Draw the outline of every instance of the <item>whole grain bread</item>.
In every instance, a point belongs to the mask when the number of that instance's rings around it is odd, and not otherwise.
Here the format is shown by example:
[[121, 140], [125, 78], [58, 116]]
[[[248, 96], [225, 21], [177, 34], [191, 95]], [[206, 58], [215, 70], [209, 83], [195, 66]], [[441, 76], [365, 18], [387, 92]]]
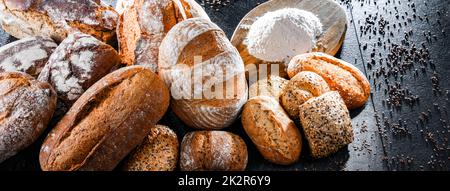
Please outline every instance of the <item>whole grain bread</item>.
[[24, 72], [36, 78], [40, 73], [44, 67], [48, 60], [50, 56], [54, 51], [57, 45], [51, 38], [45, 37], [35, 36], [37, 37], [30, 37], [15, 41], [4, 46], [0, 47], [0, 72], [11, 71]]
[[2, 27], [6, 32], [19, 39], [32, 36], [48, 36], [59, 42], [66, 38], [69, 33], [76, 31], [80, 31], [91, 35], [104, 42], [110, 43], [115, 40], [115, 31], [117, 23], [118, 14], [112, 7], [106, 6], [98, 0], [80, 0], [74, 1], [52, 0], [0, 0], [0, 23]]
[[145, 65], [150, 67], [157, 73], [159, 47], [164, 37], [171, 28], [179, 22], [189, 18], [198, 17], [210, 20], [209, 18], [204, 10], [193, 0], [135, 0], [134, 3], [127, 7], [119, 19], [119, 23], [117, 28], [117, 32], [119, 41], [120, 51], [123, 63], [130, 65]]
[[179, 142], [177, 136], [173, 130], [166, 126], [162, 125], [156, 125], [151, 128], [150, 134], [145, 138], [143, 143], [134, 150], [127, 158], [124, 163], [123, 170], [128, 171], [172, 171], [176, 168], [178, 159], [179, 151]]
[[56, 108], [56, 93], [48, 83], [38, 81], [28, 74], [19, 72], [1, 72], [0, 75], [0, 163], [32, 144], [43, 132], [46, 128]]
[[183, 171], [241, 171], [245, 170], [247, 164], [248, 158], [247, 148], [245, 142], [237, 135], [223, 131], [197, 131], [193, 132], [187, 133], [183, 139], [181, 144], [180, 163], [180, 169]]
[[56, 49], [54, 54], [50, 58], [48, 62], [42, 71], [38, 78], [41, 81], [49, 82], [58, 93], [58, 108], [67, 111], [70, 107], [89, 87], [116, 68], [120, 63], [120, 58], [114, 48], [109, 45], [104, 43], [89, 35], [78, 32], [70, 34]]
[[311, 154], [314, 158], [322, 158], [336, 152], [341, 148], [353, 141], [353, 132], [349, 112], [343, 100], [337, 91], [333, 91], [324, 94], [318, 97], [312, 98], [300, 106], [300, 119], [305, 136], [308, 142]]
[[248, 100], [244, 107], [241, 118], [243, 127], [247, 134], [265, 159], [276, 164], [287, 165], [293, 164], [299, 159], [302, 146], [302, 140], [301, 135], [294, 122], [289, 117], [277, 100], [271, 97], [265, 96], [258, 96]]
[[169, 103], [169, 91], [159, 77], [148, 68], [140, 66], [133, 66], [120, 69], [106, 76], [92, 86], [77, 100], [69, 111], [48, 135], [42, 146], [39, 158], [42, 169], [48, 171], [84, 170], [88, 171], [101, 170], [113, 170], [119, 162], [138, 146], [151, 131], [151, 127], [157, 123], [167, 110]]
[[362, 72], [357, 68], [349, 63], [324, 53], [315, 52], [313, 53], [308, 53], [299, 55], [293, 58], [289, 64], [288, 69], [288, 74], [290, 78], [294, 77], [298, 73], [302, 71], [309, 71], [314, 72], [321, 76], [328, 84], [331, 90], [338, 91], [344, 100], [348, 109], [355, 109], [361, 107], [367, 102], [370, 95], [370, 83]]

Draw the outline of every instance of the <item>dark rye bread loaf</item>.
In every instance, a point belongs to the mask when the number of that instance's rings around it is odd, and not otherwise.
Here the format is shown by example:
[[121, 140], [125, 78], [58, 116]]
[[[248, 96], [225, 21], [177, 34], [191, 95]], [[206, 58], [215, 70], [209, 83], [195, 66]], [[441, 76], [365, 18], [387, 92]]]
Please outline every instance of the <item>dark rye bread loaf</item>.
[[40, 155], [40, 165], [44, 171], [62, 171], [83, 170], [87, 171], [102, 170], [113, 170], [119, 162], [131, 152], [135, 147], [139, 145], [150, 132], [151, 127], [158, 122], [167, 110], [169, 103], [169, 93], [168, 89], [158, 76], [147, 67], [137, 66], [131, 66], [116, 71], [104, 77], [85, 92], [56, 126], [52, 130], [42, 145]]
[[181, 143], [180, 162], [180, 169], [183, 171], [242, 171], [246, 168], [248, 157], [247, 148], [245, 142], [237, 135], [223, 131], [197, 131], [186, 134]]
[[30, 37], [19, 40], [0, 47], [0, 72], [11, 71], [15, 71], [28, 73], [34, 77], [37, 77], [43, 69], [49, 58], [57, 46], [57, 45], [51, 38], [47, 37], [38, 37]]
[[0, 75], [0, 163], [32, 144], [44, 131], [52, 116], [56, 106], [56, 93], [48, 83], [36, 81], [32, 76], [25, 73], [15, 72], [2, 72]]
[[118, 15], [112, 7], [105, 6], [98, 0], [78, 0], [74, 1], [60, 0], [0, 0], [0, 24], [5, 31], [17, 38], [23, 38], [31, 36], [47, 36], [52, 37], [55, 41], [60, 42], [70, 33], [74, 31], [80, 31], [91, 35], [104, 42], [111, 42], [114, 38]]
[[204, 10], [193, 0], [135, 0], [133, 4], [126, 9], [120, 17], [117, 32], [122, 60], [126, 65], [145, 65], [150, 67], [157, 73], [159, 47], [163, 39], [172, 27], [178, 23], [189, 18], [198, 17], [209, 20], [209, 18]]
[[151, 130], [150, 134], [145, 138], [143, 143], [132, 152], [129, 157], [125, 160], [124, 165], [122, 169], [126, 171], [172, 171], [176, 168], [178, 159], [179, 151], [179, 142], [177, 136], [173, 130], [166, 126], [162, 125], [155, 125]]
[[56, 48], [55, 52], [50, 58], [47, 65], [44, 68], [38, 78], [41, 81], [49, 82], [55, 89], [57, 91], [59, 100], [58, 104], [58, 108], [66, 108], [65, 111], [92, 85], [104, 76], [116, 68], [120, 63], [120, 59], [117, 52], [109, 45], [104, 43], [89, 35], [77, 32], [71, 34]]

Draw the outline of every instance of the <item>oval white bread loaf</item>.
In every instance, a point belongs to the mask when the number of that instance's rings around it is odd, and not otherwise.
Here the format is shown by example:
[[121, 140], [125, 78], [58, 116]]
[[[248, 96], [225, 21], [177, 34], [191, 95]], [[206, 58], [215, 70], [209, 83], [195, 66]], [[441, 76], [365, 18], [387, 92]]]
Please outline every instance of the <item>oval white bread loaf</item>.
[[265, 159], [276, 164], [287, 165], [294, 163], [299, 159], [302, 146], [302, 141], [300, 133], [295, 124], [288, 116], [281, 106], [278, 101], [271, 97], [265, 96], [258, 96], [250, 99], [245, 105], [242, 114], [242, 118], [241, 118], [243, 127], [247, 134]]
[[51, 38], [47, 37], [42, 37], [39, 36], [35, 37], [30, 37], [19, 40], [0, 47], [0, 72], [11, 71], [24, 72], [31, 75], [36, 78], [40, 73], [44, 67], [48, 60], [50, 56], [54, 51], [57, 45]]
[[172, 28], [162, 42], [160, 47], [159, 58], [159, 75], [171, 90], [172, 100], [171, 107], [178, 117], [189, 126], [198, 129], [220, 129], [228, 126], [234, 122], [246, 100], [248, 96], [247, 91], [247, 84], [245, 80], [245, 74], [244, 65], [238, 52], [231, 44], [222, 30], [215, 24], [207, 20], [199, 18], [192, 18], [179, 23]]
[[203, 9], [193, 0], [135, 0], [124, 12], [120, 17], [117, 32], [119, 41], [120, 53], [122, 57], [122, 62], [128, 65], [145, 65], [151, 67], [153, 71], [157, 72], [159, 47], [162, 40], [170, 29], [179, 22], [189, 18], [198, 17], [210, 20], [209, 18]]
[[180, 169], [183, 171], [242, 171], [246, 168], [248, 157], [247, 147], [244, 141], [237, 135], [223, 131], [196, 131], [185, 134], [181, 144], [180, 159]]
[[317, 74], [312, 72], [305, 71], [299, 73], [292, 78], [283, 90], [280, 97], [280, 102], [283, 107], [289, 115], [293, 120], [299, 120], [299, 106], [311, 98], [321, 95], [326, 92], [331, 91], [327, 83], [322, 77]]
[[115, 38], [115, 32], [118, 16], [117, 12], [111, 7], [103, 5], [99, 0], [80, 0], [74, 1], [48, 0], [44, 1], [40, 0], [2, 0], [0, 3], [0, 23], [2, 27], [6, 32], [19, 39], [32, 36], [45, 36], [52, 37], [55, 41], [60, 42], [67, 37], [68, 34], [75, 31], [80, 31], [91, 35], [104, 42], [111, 43]]
[[177, 136], [173, 130], [166, 126], [162, 125], [156, 125], [150, 129], [150, 133], [144, 140], [144, 142], [133, 151], [125, 161], [124, 164], [123, 170], [128, 171], [171, 171], [175, 170], [177, 164], [179, 152], [179, 142]]
[[318, 97], [312, 98], [299, 107], [300, 115], [300, 119], [305, 136], [309, 144], [311, 155], [315, 158], [320, 158], [325, 157], [337, 151], [341, 148], [353, 141], [353, 132], [349, 112], [343, 100], [338, 92], [334, 91], [323, 94]]

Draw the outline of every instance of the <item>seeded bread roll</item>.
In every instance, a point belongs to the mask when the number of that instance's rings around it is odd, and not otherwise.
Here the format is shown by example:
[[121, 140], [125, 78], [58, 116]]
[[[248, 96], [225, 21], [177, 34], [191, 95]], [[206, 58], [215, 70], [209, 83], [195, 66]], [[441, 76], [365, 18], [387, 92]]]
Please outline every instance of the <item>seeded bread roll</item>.
[[312, 98], [300, 106], [300, 119], [306, 139], [307, 139], [311, 153], [314, 158], [322, 158], [336, 152], [341, 148], [353, 141], [353, 134], [350, 116], [344, 102], [338, 92], [334, 91], [323, 94], [318, 97]]
[[164, 37], [171, 28], [179, 22], [189, 18], [198, 17], [210, 20], [209, 18], [203, 9], [193, 0], [135, 0], [134, 3], [129, 6], [120, 17], [117, 31], [122, 59], [123, 63], [130, 65], [145, 65], [151, 67], [153, 71], [157, 72], [159, 47]]
[[199, 18], [194, 18], [180, 22], [172, 28], [162, 42], [159, 55], [159, 75], [171, 90], [172, 100], [171, 107], [174, 112], [184, 123], [193, 128], [210, 130], [213, 129], [222, 129], [232, 124], [236, 119], [247, 99], [248, 95], [248, 90], [245, 75], [244, 65], [240, 56], [236, 49], [231, 44], [222, 30], [216, 25], [207, 20]]
[[40, 73], [44, 67], [48, 60], [50, 56], [54, 51], [57, 45], [50, 37], [30, 37], [19, 40], [0, 47], [0, 72], [11, 71], [24, 72], [36, 78]]
[[124, 163], [123, 170], [128, 171], [171, 171], [175, 170], [178, 161], [179, 143], [177, 136], [173, 130], [166, 126], [161, 125], [157, 125], [152, 127], [149, 135], [145, 138], [143, 143], [131, 153]]
[[280, 102], [283, 107], [292, 119], [297, 120], [299, 119], [299, 106], [311, 98], [316, 97], [326, 92], [330, 91], [330, 90], [325, 80], [320, 76], [315, 73], [306, 71], [305, 72], [301, 72], [294, 76], [289, 82], [283, 90], [280, 97]]
[[0, 75], [0, 163], [32, 144], [44, 131], [52, 116], [56, 106], [56, 93], [48, 83], [36, 81], [32, 76], [25, 73], [15, 72], [2, 72]]
[[258, 96], [267, 96], [272, 97], [278, 100], [280, 95], [282, 91], [288, 83], [289, 81], [285, 79], [278, 76], [275, 76], [271, 75], [266, 78], [259, 80], [251, 85], [249, 88], [249, 98], [252, 98]]
[[287, 165], [295, 163], [299, 158], [301, 152], [302, 142], [301, 136], [294, 122], [290, 119], [277, 100], [271, 97], [265, 96], [258, 96], [250, 99], [245, 105], [242, 114], [242, 124], [247, 134], [265, 159], [276, 164]]
[[294, 77], [298, 73], [302, 71], [309, 71], [314, 72], [321, 76], [328, 84], [331, 90], [338, 91], [344, 100], [348, 109], [355, 109], [364, 105], [367, 101], [370, 95], [370, 83], [361, 71], [352, 65], [344, 61], [323, 53], [313, 52], [315, 53], [308, 53], [299, 55], [293, 58], [289, 64], [288, 69], [288, 74], [290, 78]]
[[49, 82], [54, 87], [58, 94], [59, 101], [58, 104], [58, 108], [67, 111], [74, 102], [92, 85], [104, 76], [109, 73], [120, 64], [120, 59], [116, 51], [109, 45], [104, 43], [89, 35], [77, 32], [71, 34], [56, 48], [55, 52], [50, 58], [47, 65], [44, 68], [38, 78], [41, 81]]
[[237, 135], [228, 132], [220, 131], [198, 131], [196, 132], [191, 132], [185, 135], [181, 144], [180, 163], [180, 169], [183, 171], [242, 171], [246, 168], [248, 157], [247, 148], [245, 142]]
[[0, 0], [0, 23], [2, 27], [6, 32], [19, 39], [32, 36], [48, 36], [59, 42], [66, 38], [69, 33], [76, 31], [80, 31], [91, 35], [104, 42], [108, 43], [115, 39], [115, 34], [116, 22], [118, 18], [118, 14], [113, 8], [102, 5], [99, 0], [80, 0], [74, 1], [52, 0]]
[[133, 66], [120, 69], [107, 75], [92, 86], [78, 99], [67, 113], [51, 131], [42, 145], [39, 157], [41, 168], [46, 171], [71, 171], [75, 170], [90, 171], [101, 170], [99, 171], [113, 170], [119, 162], [141, 143], [150, 132], [150, 128], [158, 122], [167, 110], [169, 103], [169, 91], [159, 77], [148, 68], [140, 66]]

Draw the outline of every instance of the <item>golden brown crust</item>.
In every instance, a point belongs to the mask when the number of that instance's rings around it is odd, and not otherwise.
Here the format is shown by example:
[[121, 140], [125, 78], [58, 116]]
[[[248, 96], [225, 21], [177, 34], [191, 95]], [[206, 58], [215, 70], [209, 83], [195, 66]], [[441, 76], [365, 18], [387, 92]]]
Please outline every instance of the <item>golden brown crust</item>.
[[334, 91], [323, 94], [323, 95], [309, 100], [300, 106], [300, 119], [306, 139], [307, 139], [311, 153], [314, 158], [322, 158], [336, 152], [341, 148], [353, 141], [353, 134], [350, 116], [344, 102], [338, 92]]
[[249, 89], [249, 98], [252, 98], [258, 96], [267, 96], [272, 97], [278, 100], [282, 92], [282, 91], [288, 83], [289, 81], [285, 79], [278, 76], [274, 76], [270, 75], [268, 77], [261, 80], [259, 80], [251, 85]]
[[339, 92], [349, 109], [355, 109], [364, 105], [367, 101], [370, 95], [371, 90], [369, 81], [361, 71], [352, 65], [344, 61], [323, 53], [313, 52], [315, 53], [308, 53], [299, 55], [293, 58], [290, 63], [288, 69], [288, 74], [291, 78], [301, 71], [310, 71], [318, 74], [325, 79], [331, 89]]
[[223, 131], [197, 131], [195, 132], [191, 132], [185, 135], [181, 144], [180, 163], [180, 169], [183, 171], [242, 171], [246, 168], [248, 157], [247, 148], [245, 142], [237, 135]]
[[283, 90], [280, 97], [280, 102], [283, 107], [289, 115], [291, 119], [298, 120], [299, 112], [299, 106], [311, 98], [316, 97], [326, 92], [330, 91], [328, 85], [324, 79], [320, 76], [312, 72], [305, 71], [297, 74], [292, 78]]
[[178, 161], [179, 143], [177, 136], [173, 130], [166, 126], [162, 125], [156, 125], [151, 128], [150, 134], [145, 138], [143, 143], [131, 153], [124, 163], [123, 170], [128, 171], [171, 171], [175, 170]]
[[259, 96], [249, 99], [249, 100], [244, 107], [242, 114], [242, 124], [244, 129], [264, 158], [274, 163], [284, 165], [289, 165], [295, 163], [299, 158], [301, 151], [302, 141], [300, 133], [295, 124], [288, 116], [281, 106], [278, 101], [270, 97], [264, 96]]
[[150, 127], [162, 117], [168, 108], [169, 100], [169, 93], [167, 88], [157, 75], [148, 68], [139, 66], [133, 66], [120, 69], [104, 77], [90, 88], [77, 100], [69, 111], [50, 133], [42, 146], [40, 154], [40, 163], [43, 170], [51, 171], [72, 170], [111, 170], [133, 149], [141, 142], [150, 131]]
[[36, 81], [32, 76], [25, 73], [15, 72], [2, 72], [0, 75], [0, 163], [10, 157], [29, 146], [42, 134], [50, 120], [51, 119], [56, 107], [56, 93], [48, 83]]

